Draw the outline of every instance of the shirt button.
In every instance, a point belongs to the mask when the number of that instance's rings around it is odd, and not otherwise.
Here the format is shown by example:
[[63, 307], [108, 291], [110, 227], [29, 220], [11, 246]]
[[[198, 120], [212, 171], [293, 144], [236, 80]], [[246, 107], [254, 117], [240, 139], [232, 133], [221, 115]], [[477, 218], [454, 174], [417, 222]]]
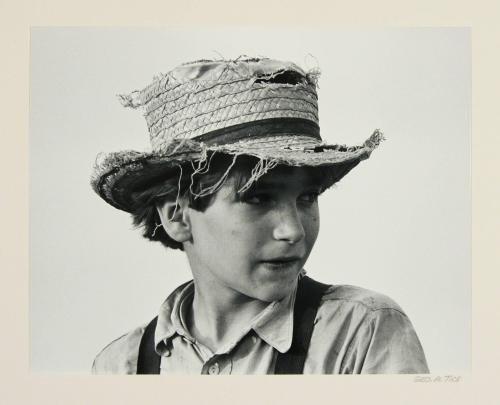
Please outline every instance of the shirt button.
[[215, 363], [210, 366], [208, 371], [210, 375], [214, 375], [219, 374], [220, 370], [219, 368], [219, 364], [217, 363]]

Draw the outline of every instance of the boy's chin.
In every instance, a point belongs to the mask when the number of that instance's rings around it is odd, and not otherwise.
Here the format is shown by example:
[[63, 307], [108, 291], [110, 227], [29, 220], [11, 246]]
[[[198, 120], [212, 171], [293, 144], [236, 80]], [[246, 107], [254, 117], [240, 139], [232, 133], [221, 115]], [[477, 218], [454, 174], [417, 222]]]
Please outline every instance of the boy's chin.
[[279, 301], [283, 299], [293, 292], [294, 284], [290, 285], [284, 285], [274, 286], [267, 286], [260, 288], [253, 292], [253, 298], [257, 299], [261, 301], [270, 303], [272, 302]]

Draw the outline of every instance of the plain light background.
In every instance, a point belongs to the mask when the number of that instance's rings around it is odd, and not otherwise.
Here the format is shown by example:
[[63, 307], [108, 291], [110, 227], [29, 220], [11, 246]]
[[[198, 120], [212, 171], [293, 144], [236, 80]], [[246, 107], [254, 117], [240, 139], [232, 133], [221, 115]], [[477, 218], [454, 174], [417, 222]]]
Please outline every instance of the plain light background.
[[98, 152], [131, 149], [143, 150], [149, 142], [144, 119], [139, 112], [123, 108], [114, 96], [148, 85], [154, 73], [165, 72], [185, 61], [203, 58], [235, 58], [242, 54], [267, 56], [296, 62], [306, 68], [320, 66], [320, 119], [323, 138], [334, 143], [361, 144], [376, 127], [382, 129], [388, 140], [320, 201], [322, 219], [320, 236], [306, 267], [311, 276], [321, 281], [337, 284], [355, 284], [392, 296], [408, 314], [422, 342], [432, 372], [466, 373], [470, 367], [470, 151], [470, 31], [456, 28], [430, 29], [303, 31], [248, 29], [200, 30], [33, 28], [31, 35], [30, 207], [31, 361], [32, 371], [88, 373], [94, 356], [111, 340], [152, 318], [164, 298], [176, 286], [190, 277], [187, 263], [181, 252], [166, 251], [161, 245], [147, 242], [132, 228], [129, 216], [102, 202], [88, 186], [92, 165]]

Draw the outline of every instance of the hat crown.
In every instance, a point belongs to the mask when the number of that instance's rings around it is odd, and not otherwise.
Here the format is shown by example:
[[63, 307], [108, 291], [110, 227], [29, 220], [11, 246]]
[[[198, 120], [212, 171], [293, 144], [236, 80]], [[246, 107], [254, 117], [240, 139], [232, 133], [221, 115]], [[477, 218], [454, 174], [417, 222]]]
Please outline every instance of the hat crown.
[[179, 141], [196, 138], [202, 141], [203, 135], [238, 125], [247, 124], [270, 119], [295, 118], [310, 121], [318, 126], [318, 111], [316, 87], [317, 72], [307, 73], [293, 63], [264, 58], [247, 58], [247, 59], [208, 61], [204, 60], [187, 63], [179, 66], [168, 73], [156, 77], [152, 83], [143, 89], [121, 97], [125, 106], [142, 109], [147, 122], [153, 152], [166, 153], [174, 145], [178, 145]]
[[229, 79], [230, 77], [237, 78], [250, 77], [263, 75], [267, 75], [284, 70], [293, 70], [306, 77], [306, 74], [302, 69], [292, 62], [286, 62], [265, 58], [247, 58], [232, 61], [220, 60], [212, 61], [202, 60], [185, 63], [171, 71], [170, 74], [180, 81], [197, 80], [202, 80], [209, 81], [218, 80], [225, 75]]

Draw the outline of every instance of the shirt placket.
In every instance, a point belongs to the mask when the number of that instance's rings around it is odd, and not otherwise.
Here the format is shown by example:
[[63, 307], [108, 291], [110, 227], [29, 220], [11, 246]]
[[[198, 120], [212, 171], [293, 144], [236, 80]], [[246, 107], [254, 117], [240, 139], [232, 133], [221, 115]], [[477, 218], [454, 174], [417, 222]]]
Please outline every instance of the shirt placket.
[[232, 370], [232, 362], [230, 356], [226, 355], [215, 355], [208, 361], [203, 365], [201, 374], [208, 375], [230, 375]]
[[231, 357], [226, 354], [215, 354], [211, 352], [211, 350], [204, 346], [202, 344], [191, 338], [186, 336], [182, 336], [182, 338], [191, 348], [196, 354], [203, 362], [203, 365], [201, 369], [201, 374], [210, 375], [231, 374], [232, 364]]

